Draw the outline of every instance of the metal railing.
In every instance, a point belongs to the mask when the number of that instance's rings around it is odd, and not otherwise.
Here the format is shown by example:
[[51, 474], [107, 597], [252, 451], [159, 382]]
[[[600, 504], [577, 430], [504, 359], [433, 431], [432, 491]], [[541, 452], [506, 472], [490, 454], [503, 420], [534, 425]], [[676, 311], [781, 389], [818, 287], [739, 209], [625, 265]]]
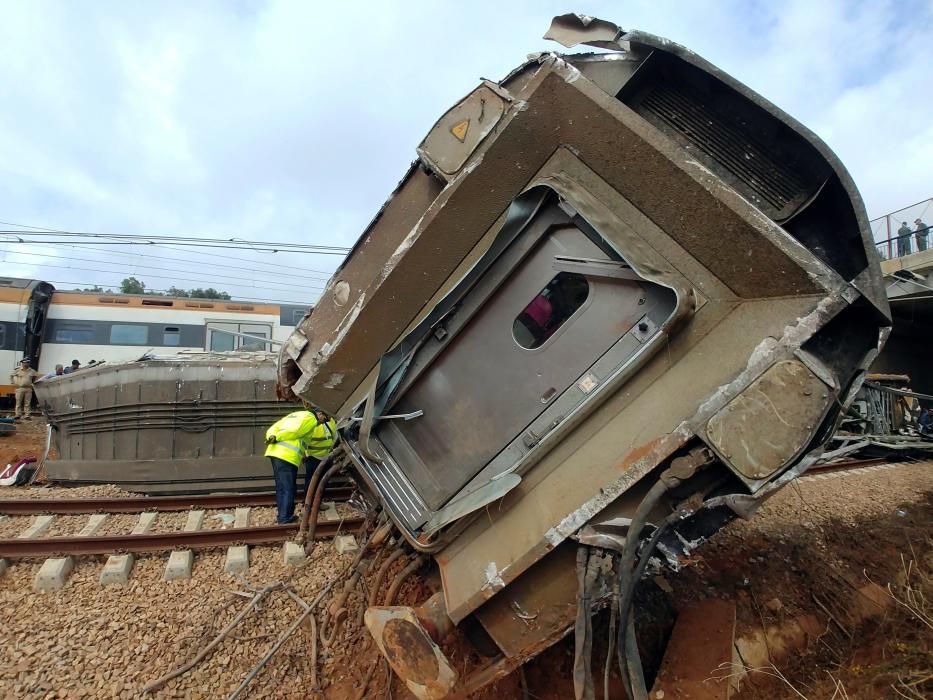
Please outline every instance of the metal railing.
[[[882, 259], [898, 258], [930, 248], [933, 241], [933, 225], [926, 223], [925, 218], [933, 219], [933, 197], [931, 197], [872, 220], [870, 224], [877, 249]], [[910, 230], [909, 234], [900, 235], [899, 231], [906, 225]], [[920, 220], [919, 231], [917, 221]], [[918, 235], [926, 232], [926, 236]]]
[[913, 229], [907, 234], [880, 241], [876, 241], [876, 247], [882, 259], [889, 259], [906, 256], [916, 252], [921, 252], [929, 249], [933, 238], [933, 226], [928, 226], [918, 231]]

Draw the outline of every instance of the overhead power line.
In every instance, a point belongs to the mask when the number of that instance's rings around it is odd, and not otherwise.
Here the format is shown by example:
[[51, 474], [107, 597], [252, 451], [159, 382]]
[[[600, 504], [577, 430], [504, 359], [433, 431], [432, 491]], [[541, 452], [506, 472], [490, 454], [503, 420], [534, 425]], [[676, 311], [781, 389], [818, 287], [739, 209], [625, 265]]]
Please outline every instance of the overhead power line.
[[187, 245], [199, 244], [206, 245], [222, 244], [250, 248], [262, 247], [307, 252], [319, 252], [323, 254], [345, 254], [351, 250], [347, 247], [306, 243], [255, 241], [233, 237], [227, 239], [187, 236], [176, 236], [160, 234], [131, 234], [105, 233], [93, 231], [76, 231], [43, 227], [0, 221], [0, 224], [17, 227], [16, 229], [0, 230], [2, 234], [13, 235], [26, 234], [34, 236], [59, 236], [89, 238], [101, 238], [113, 241], [123, 241], [130, 240], [149, 243], [170, 242]]
[[[235, 243], [231, 241], [219, 241], [215, 239], [191, 239], [163, 237], [137, 237], [132, 240], [100, 240], [88, 241], [71, 239], [61, 240], [43, 240], [21, 238], [19, 231], [0, 230], [0, 234], [16, 236], [16, 242], [38, 244], [100, 245], [111, 246], [140, 245], [158, 245], [168, 243], [177, 246], [186, 246], [200, 248], [230, 249], [277, 253], [282, 252], [321, 255], [333, 255], [344, 256], [349, 252], [349, 248], [331, 248], [285, 244], [268, 244], [260, 242], [249, 242]], [[108, 239], [112, 237], [83, 234], [74, 234], [75, 238], [82, 237]], [[30, 236], [42, 235], [35, 232], [28, 232]]]
[[[40, 262], [27, 262], [22, 263], [33, 266], [62, 267], [66, 269], [80, 269], [88, 271], [119, 273], [123, 274], [149, 276], [158, 278], [161, 276], [148, 273], [137, 273], [136, 269], [141, 268], [174, 273], [197, 273], [193, 270], [180, 270], [137, 263], [115, 262], [104, 260], [63, 255], [58, 255], [41, 252], [23, 251], [11, 251], [10, 256], [31, 256], [93, 263], [124, 267], [123, 271], [105, 270], [97, 270], [89, 268], [81, 268], [73, 266], [57, 266]], [[309, 284], [291, 284], [283, 282], [267, 282], [257, 285], [255, 279], [210, 273], [207, 277], [213, 280], [227, 280], [226, 284], [247, 284], [269, 289], [280, 287], [299, 289], [304, 289], [314, 286], [315, 282], [323, 290], [323, 281], [318, 279], [309, 280]], [[134, 268], [131, 273], [126, 269], [128, 266]], [[163, 277], [167, 279], [175, 279], [175, 277]], [[180, 281], [185, 278], [177, 277]]]
[[[264, 274], [282, 274], [283, 266], [281, 262], [267, 262], [259, 260], [250, 260], [214, 252], [206, 253], [174, 247], [170, 245], [160, 245], [154, 246], [163, 250], [170, 251], [174, 250], [182, 252], [187, 256], [199, 255], [207, 259], [203, 263], [198, 260], [186, 260], [176, 256], [171, 257], [154, 255], [151, 251], [152, 244], [138, 244], [146, 248], [142, 251], [129, 251], [124, 254], [130, 256], [139, 256], [143, 255], [148, 259], [166, 260], [182, 264], [208, 264], [207, 260], [221, 268], [244, 270]], [[331, 271], [310, 269], [297, 266], [290, 260], [286, 272], [295, 277], [323, 275], [317, 279], [328, 280], [333, 273]], [[47, 241], [42, 241], [38, 247], [56, 250], [82, 250], [82, 252], [105, 252], [92, 249], [78, 249], [73, 242], [61, 244], [53, 244]], [[229, 260], [251, 264], [248, 268], [227, 263], [216, 264], [215, 259]], [[21, 245], [27, 242], [18, 240], [1, 240], [0, 244]], [[271, 268], [268, 270], [258, 269], [261, 267]]]
[[[69, 265], [59, 265], [37, 262], [24, 262], [19, 264], [40, 268], [42, 267], [71, 270], [86, 272], [93, 272], [119, 276], [125, 274], [119, 271], [91, 268]], [[146, 273], [139, 275], [144, 277], [165, 280], [172, 282], [193, 282], [199, 285], [206, 285], [211, 283], [202, 278], [198, 279], [193, 278], [181, 277], [174, 275], [170, 276]], [[322, 291], [324, 286], [315, 286], [309, 285], [305, 287], [296, 287], [296, 289], [307, 289], [315, 291]], [[289, 290], [272, 287], [259, 286], [258, 289], [264, 289], [268, 291], [286, 292]]]

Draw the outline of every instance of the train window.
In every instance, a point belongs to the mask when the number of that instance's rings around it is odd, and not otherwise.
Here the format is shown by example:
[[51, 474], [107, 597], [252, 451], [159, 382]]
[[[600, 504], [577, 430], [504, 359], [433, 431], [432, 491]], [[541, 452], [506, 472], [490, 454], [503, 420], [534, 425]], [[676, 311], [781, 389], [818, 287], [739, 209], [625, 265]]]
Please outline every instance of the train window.
[[6, 326], [0, 322], [0, 347], [5, 349], [6, 339]]
[[62, 324], [55, 329], [54, 342], [59, 343], [93, 344], [95, 340], [94, 328], [87, 324]]
[[148, 344], [148, 327], [144, 325], [112, 324], [110, 331], [110, 344], [117, 345], [144, 345]]
[[305, 314], [305, 309], [294, 309], [292, 312], [292, 321], [293, 321], [292, 325], [298, 325], [303, 318]]
[[180, 327], [164, 327], [163, 334], [163, 346], [179, 346], [181, 338]]
[[268, 337], [266, 333], [262, 332], [246, 331], [245, 334], [257, 338], [257, 341], [250, 338], [241, 338], [240, 349], [245, 350], [253, 350], [260, 351], [266, 348], [267, 344], [258, 340], [259, 339], [264, 339]]
[[236, 339], [236, 337], [226, 333], [212, 331], [210, 334], [210, 350], [220, 352], [233, 351]]
[[513, 322], [513, 337], [520, 346], [527, 349], [534, 349], [539, 347], [559, 329], [583, 304], [588, 297], [589, 285], [584, 276], [576, 273], [562, 272], [556, 276], [534, 297]]
[[141, 299], [141, 305], [159, 306], [164, 307], [171, 307], [174, 305], [174, 301], [169, 300], [145, 299]]

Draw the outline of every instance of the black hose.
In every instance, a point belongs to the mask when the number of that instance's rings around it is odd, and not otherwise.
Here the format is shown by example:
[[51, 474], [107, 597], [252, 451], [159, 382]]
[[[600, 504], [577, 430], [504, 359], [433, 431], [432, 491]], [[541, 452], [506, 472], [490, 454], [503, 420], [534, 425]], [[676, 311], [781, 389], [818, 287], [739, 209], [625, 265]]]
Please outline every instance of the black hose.
[[[635, 589], [638, 583], [642, 578], [652, 555], [662, 535], [676, 522], [682, 521], [689, 514], [678, 510], [670, 515], [658, 525], [645, 545], [631, 579], [632, 585], [627, 588], [619, 604], [619, 619], [625, 619], [623, 615], [628, 615], [632, 625], [626, 632], [626, 638], [631, 637], [633, 642], [635, 641], [633, 612], [632, 608]], [[642, 684], [644, 684], [643, 672], [637, 650], [637, 645], [629, 644], [627, 651], [634, 650], [635, 662], [629, 661], [629, 674], [633, 673], [641, 679]], [[622, 665], [620, 655], [620, 670]], [[630, 658], [633, 654], [627, 654]]]
[[620, 669], [624, 678], [628, 678], [631, 685], [630, 700], [646, 700], [647, 696], [641, 663], [634, 634], [634, 625], [626, 611], [630, 609], [637, 579], [632, 577], [640, 535], [646, 524], [649, 514], [660, 499], [670, 489], [664, 480], [659, 480], [649, 490], [640, 503], [633, 517], [625, 538], [619, 572], [620, 588], [622, 592], [617, 646], [620, 656]]

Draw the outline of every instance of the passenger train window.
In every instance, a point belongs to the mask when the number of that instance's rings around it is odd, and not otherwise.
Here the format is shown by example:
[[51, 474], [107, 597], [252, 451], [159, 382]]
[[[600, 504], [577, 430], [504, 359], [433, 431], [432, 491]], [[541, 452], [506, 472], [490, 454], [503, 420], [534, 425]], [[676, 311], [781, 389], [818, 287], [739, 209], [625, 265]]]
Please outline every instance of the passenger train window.
[[93, 328], [87, 324], [62, 324], [55, 329], [54, 342], [61, 343], [93, 344], [95, 340], [95, 334]]
[[[267, 344], [258, 340], [253, 340], [250, 338], [241, 338], [240, 349], [252, 351], [254, 350], [259, 351], [264, 350], [267, 346]], [[265, 339], [268, 336], [263, 332], [245, 331], [245, 335], [253, 336], [257, 338]]]
[[561, 327], [586, 301], [589, 291], [589, 284], [583, 275], [575, 273], [561, 272], [550, 281], [529, 303], [513, 322], [513, 337], [520, 346], [526, 349], [534, 349], [539, 347]]
[[164, 327], [163, 334], [163, 346], [179, 346], [181, 337], [180, 331], [180, 327]]
[[117, 345], [144, 345], [148, 344], [148, 327], [144, 325], [112, 324], [110, 331], [110, 344]]
[[236, 337], [223, 332], [210, 332], [210, 350], [220, 352], [233, 351], [236, 339]]

